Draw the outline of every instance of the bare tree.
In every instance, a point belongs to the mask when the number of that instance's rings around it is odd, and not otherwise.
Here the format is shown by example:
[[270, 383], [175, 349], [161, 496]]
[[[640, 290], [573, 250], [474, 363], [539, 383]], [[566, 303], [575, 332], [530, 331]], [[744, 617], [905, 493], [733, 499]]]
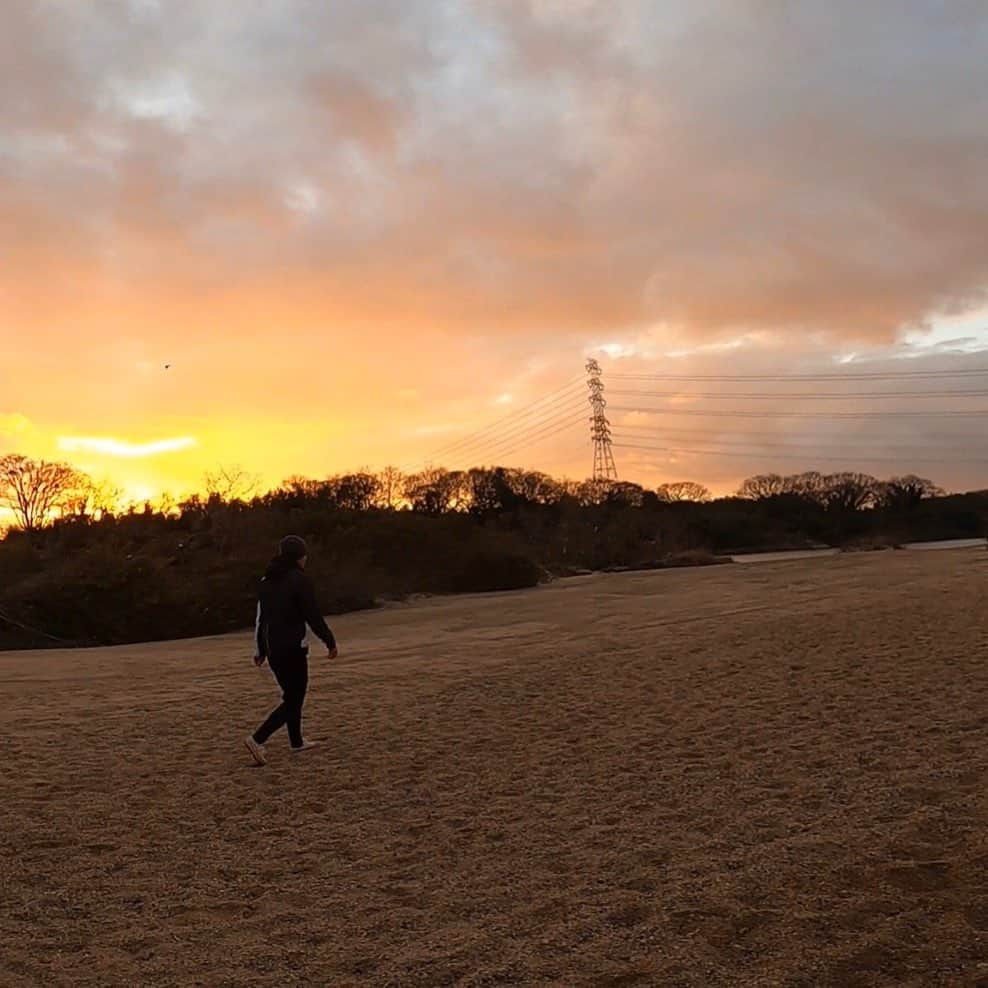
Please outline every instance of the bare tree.
[[479, 517], [485, 517], [514, 510], [521, 500], [512, 489], [508, 481], [508, 471], [501, 467], [488, 468], [474, 467], [465, 472], [465, 480], [467, 509], [473, 514]]
[[330, 479], [329, 483], [333, 498], [338, 507], [347, 510], [360, 512], [369, 510], [377, 501], [380, 493], [380, 483], [377, 477], [367, 472], [360, 472], [335, 477]]
[[701, 484], [690, 481], [683, 481], [663, 484], [658, 487], [656, 493], [661, 501], [670, 502], [691, 502], [698, 503], [711, 501], [712, 495], [708, 488]]
[[508, 481], [514, 493], [518, 495], [523, 501], [534, 504], [546, 505], [558, 503], [565, 492], [564, 485], [560, 482], [546, 474], [539, 472], [520, 469], [509, 469], [507, 473]]
[[33, 460], [18, 454], [0, 456], [0, 504], [13, 512], [17, 525], [29, 532], [37, 531], [50, 522], [55, 514], [66, 510], [89, 478], [68, 464]]
[[784, 493], [795, 495], [810, 501], [825, 502], [828, 488], [828, 478], [816, 471], [807, 471], [800, 474], [790, 475], [784, 478]]
[[579, 502], [583, 507], [602, 504], [606, 501], [612, 481], [607, 480], [596, 480], [591, 478], [583, 481], [569, 483], [569, 491]]
[[628, 507], [642, 507], [645, 491], [640, 485], [625, 481], [612, 481], [607, 487], [604, 500], [609, 505]]
[[155, 505], [159, 513], [163, 516], [168, 517], [179, 513], [178, 508], [177, 500], [171, 492], [165, 491], [160, 494]]
[[890, 510], [903, 510], [914, 506], [924, 499], [943, 496], [945, 492], [931, 480], [913, 475], [894, 477], [883, 483], [879, 484], [876, 493], [876, 502], [879, 507]]
[[387, 466], [377, 476], [379, 486], [378, 490], [377, 505], [386, 510], [394, 510], [400, 507], [404, 502], [405, 475], [397, 467]]
[[560, 502], [566, 502], [571, 506], [575, 504], [578, 505], [583, 503], [587, 485], [592, 482], [588, 480], [582, 481], [570, 479], [564, 479], [559, 482], [559, 496]]
[[82, 474], [78, 485], [68, 493], [62, 508], [63, 513], [83, 521], [92, 519], [96, 520], [119, 511], [123, 502], [124, 491], [107, 479], [96, 481]]
[[438, 515], [463, 509], [467, 505], [469, 494], [466, 476], [461, 470], [451, 472], [441, 468], [428, 468], [420, 473], [407, 476], [404, 494], [414, 510], [426, 514]]
[[869, 475], [851, 472], [837, 473], [824, 477], [825, 487], [823, 499], [827, 508], [833, 511], [854, 512], [872, 506], [879, 487], [878, 481]]
[[313, 479], [300, 475], [292, 475], [284, 480], [280, 488], [282, 492], [291, 494], [300, 498], [329, 500], [332, 492], [330, 481]]
[[781, 495], [787, 492], [787, 478], [776, 474], [755, 475], [744, 480], [738, 491], [738, 497], [753, 500], [760, 500]]
[[92, 483], [89, 493], [89, 497], [91, 509], [96, 517], [101, 518], [108, 515], [112, 515], [120, 510], [124, 497], [123, 489], [114, 484], [108, 478]]
[[241, 465], [219, 466], [215, 471], [207, 472], [204, 476], [204, 486], [208, 499], [216, 498], [224, 502], [247, 501], [259, 492], [260, 478], [255, 474], [250, 474]]

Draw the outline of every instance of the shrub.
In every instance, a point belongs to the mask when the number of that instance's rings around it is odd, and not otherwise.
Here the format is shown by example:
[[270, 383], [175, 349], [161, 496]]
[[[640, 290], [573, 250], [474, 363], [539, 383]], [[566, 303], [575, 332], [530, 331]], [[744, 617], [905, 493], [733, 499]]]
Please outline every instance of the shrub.
[[441, 587], [442, 591], [450, 593], [477, 593], [528, 588], [536, 586], [541, 580], [541, 569], [531, 558], [519, 553], [507, 553], [480, 549], [458, 559], [447, 569], [445, 584]]

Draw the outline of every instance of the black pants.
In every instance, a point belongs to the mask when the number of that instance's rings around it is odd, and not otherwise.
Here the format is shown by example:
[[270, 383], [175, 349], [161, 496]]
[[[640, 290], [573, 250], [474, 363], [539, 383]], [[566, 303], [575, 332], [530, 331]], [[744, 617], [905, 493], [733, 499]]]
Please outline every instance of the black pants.
[[308, 683], [308, 673], [307, 652], [300, 651], [289, 655], [269, 657], [269, 665], [282, 691], [282, 702], [268, 717], [253, 735], [255, 741], [260, 744], [266, 743], [270, 736], [286, 724], [291, 747], [299, 747], [303, 742], [301, 726], [302, 710]]

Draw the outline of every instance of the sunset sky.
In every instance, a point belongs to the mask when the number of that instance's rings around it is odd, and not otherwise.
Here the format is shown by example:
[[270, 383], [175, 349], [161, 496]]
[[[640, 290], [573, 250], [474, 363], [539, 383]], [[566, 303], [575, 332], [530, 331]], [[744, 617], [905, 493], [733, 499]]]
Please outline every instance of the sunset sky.
[[499, 459], [581, 479], [592, 458], [578, 378], [589, 354], [602, 362], [621, 478], [652, 484], [689, 477], [726, 492], [751, 472], [849, 468], [879, 475], [918, 471], [953, 489], [988, 486], [988, 9], [980, 0], [364, 0], [41, 0], [4, 5], [0, 65], [0, 450], [67, 460], [140, 496], [194, 489], [210, 466], [240, 464], [272, 485], [293, 472], [317, 476], [361, 467], [420, 466], [459, 441], [442, 461], [453, 467]]

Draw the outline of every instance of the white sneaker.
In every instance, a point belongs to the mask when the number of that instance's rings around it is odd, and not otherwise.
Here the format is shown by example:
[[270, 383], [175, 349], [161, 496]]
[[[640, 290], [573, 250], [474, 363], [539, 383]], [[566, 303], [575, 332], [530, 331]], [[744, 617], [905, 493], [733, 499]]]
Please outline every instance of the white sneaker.
[[266, 764], [266, 754], [264, 746], [258, 743], [250, 736], [244, 739], [244, 744], [254, 761], [258, 766], [262, 766]]
[[298, 753], [306, 751], [318, 746], [318, 742], [308, 741], [303, 741], [302, 745], [297, 747], [291, 747], [291, 751], [294, 753]]

